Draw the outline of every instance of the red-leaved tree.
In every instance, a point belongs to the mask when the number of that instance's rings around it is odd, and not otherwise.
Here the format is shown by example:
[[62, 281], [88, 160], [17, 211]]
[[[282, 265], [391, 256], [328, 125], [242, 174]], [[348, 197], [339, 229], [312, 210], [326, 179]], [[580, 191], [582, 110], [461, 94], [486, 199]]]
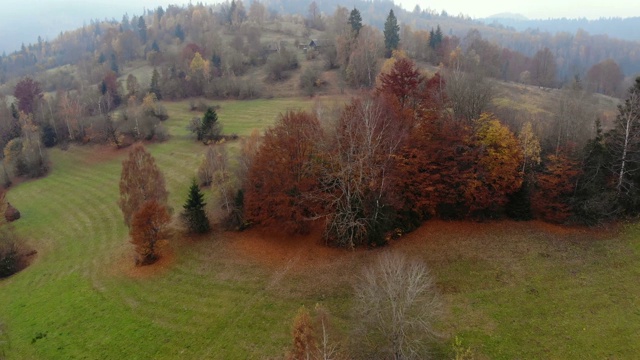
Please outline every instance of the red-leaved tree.
[[14, 95], [18, 102], [18, 109], [23, 112], [27, 114], [32, 114], [36, 106], [38, 101], [42, 98], [42, 91], [39, 82], [35, 81], [31, 77], [26, 77], [18, 82], [15, 88]]
[[318, 177], [315, 163], [318, 156], [317, 142], [323, 135], [318, 119], [312, 114], [302, 111], [290, 111], [280, 116], [274, 127], [267, 130], [257, 153], [251, 163], [245, 197], [245, 216], [249, 221], [266, 225], [277, 225], [291, 233], [306, 233], [309, 228], [308, 219], [315, 215], [314, 203], [308, 195], [318, 187]]

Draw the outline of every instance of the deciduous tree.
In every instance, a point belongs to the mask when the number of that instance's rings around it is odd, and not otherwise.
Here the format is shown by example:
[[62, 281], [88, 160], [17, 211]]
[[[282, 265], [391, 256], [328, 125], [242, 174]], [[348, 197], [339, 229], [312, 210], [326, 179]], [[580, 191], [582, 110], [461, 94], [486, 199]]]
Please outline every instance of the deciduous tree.
[[17, 83], [15, 88], [14, 95], [18, 102], [18, 110], [23, 112], [27, 114], [31, 114], [35, 109], [39, 100], [43, 97], [41, 88], [40, 83], [34, 80], [30, 77], [26, 77]]
[[303, 305], [299, 310], [294, 320], [292, 336], [293, 340], [292, 348], [286, 359], [295, 360], [315, 359], [318, 351], [316, 338], [313, 326], [312, 320], [306, 308]]
[[166, 205], [168, 195], [165, 185], [164, 177], [155, 162], [155, 159], [147, 152], [142, 144], [139, 143], [134, 145], [127, 158], [123, 161], [121, 177], [119, 186], [120, 190], [119, 206], [123, 213], [125, 225], [130, 226], [134, 215], [141, 207], [143, 203], [153, 200], [162, 205]]
[[355, 310], [358, 316], [359, 325], [353, 338], [359, 350], [365, 358], [388, 359], [425, 359], [428, 353], [427, 343], [436, 335], [435, 322], [439, 315], [441, 306], [436, 290], [434, 279], [424, 264], [418, 261], [407, 259], [403, 254], [387, 252], [379, 256], [373, 265], [365, 268], [361, 277], [355, 287]]
[[322, 131], [319, 122], [314, 115], [301, 111], [290, 111], [280, 116], [274, 127], [267, 130], [249, 172], [245, 200], [245, 214], [250, 221], [267, 225], [277, 224], [280, 228], [293, 233], [306, 233], [309, 228], [308, 220], [317, 214], [308, 195], [318, 187], [318, 176], [314, 162], [320, 154], [317, 145], [318, 139], [322, 137]]
[[148, 265], [154, 263], [159, 257], [159, 252], [164, 240], [167, 240], [168, 233], [167, 227], [171, 218], [166, 206], [155, 199], [151, 199], [144, 202], [138, 210], [134, 213], [130, 229], [131, 243], [135, 245], [136, 259], [136, 265]]
[[405, 137], [405, 128], [382, 98], [355, 99], [344, 108], [337, 122], [335, 134], [328, 142], [327, 157], [322, 183], [328, 213], [325, 234], [326, 241], [339, 246], [350, 248], [362, 244], [380, 245], [385, 242], [384, 233], [390, 219], [389, 213], [392, 209], [390, 203], [392, 195], [391, 168], [393, 158]]
[[562, 223], [569, 219], [573, 212], [571, 203], [571, 199], [575, 192], [576, 181], [579, 174], [579, 168], [577, 163], [569, 157], [566, 153], [561, 151], [558, 155], [549, 155], [544, 164], [544, 170], [536, 176], [536, 184], [532, 200], [532, 207], [536, 216], [548, 221]]

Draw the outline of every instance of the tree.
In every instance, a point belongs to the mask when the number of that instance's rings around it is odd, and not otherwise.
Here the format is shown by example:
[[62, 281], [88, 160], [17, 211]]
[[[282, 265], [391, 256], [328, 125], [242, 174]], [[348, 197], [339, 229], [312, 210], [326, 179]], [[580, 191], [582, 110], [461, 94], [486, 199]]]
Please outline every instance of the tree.
[[308, 220], [316, 216], [316, 211], [309, 195], [318, 188], [318, 174], [314, 161], [320, 154], [317, 144], [322, 137], [322, 131], [318, 119], [312, 114], [302, 111], [289, 111], [280, 117], [274, 126], [266, 131], [262, 142], [249, 170], [245, 199], [245, 216], [250, 221], [267, 225], [275, 225], [290, 233], [305, 233], [309, 231], [309, 224]]
[[582, 152], [583, 156], [581, 167], [581, 173], [576, 186], [576, 193], [573, 204], [574, 212], [578, 220], [588, 225], [594, 225], [607, 220], [613, 219], [620, 215], [623, 209], [619, 206], [617, 194], [611, 183], [611, 179], [615, 177], [610, 166], [613, 159], [605, 141], [605, 135], [603, 132], [601, 123], [598, 118], [595, 125], [596, 129], [596, 136], [587, 142]]
[[582, 148], [593, 135], [593, 126], [595, 109], [593, 97], [584, 88], [580, 80], [576, 78], [574, 81], [562, 90], [560, 96], [557, 96], [558, 104], [552, 122], [550, 129], [552, 132], [549, 137], [554, 140], [548, 143], [556, 146], [553, 149], [549, 148], [545, 150], [559, 152], [561, 148], [574, 147]]
[[42, 142], [42, 138], [40, 129], [33, 120], [33, 115], [20, 112], [19, 116], [19, 120], [21, 127], [22, 136], [14, 139], [8, 142], [4, 149], [4, 166], [11, 169], [13, 173], [18, 176], [26, 176], [32, 178], [42, 176], [48, 171], [47, 155]]
[[250, 6], [248, 16], [249, 20], [258, 24], [261, 25], [263, 24], [265, 19], [266, 13], [266, 9], [264, 5], [258, 1], [253, 1]]
[[436, 335], [434, 324], [440, 312], [441, 306], [437, 294], [434, 280], [424, 263], [414, 260], [409, 260], [403, 254], [386, 252], [380, 255], [372, 266], [365, 268], [355, 288], [355, 310], [358, 315], [359, 326], [354, 337], [364, 357], [380, 359], [423, 359], [427, 357], [427, 342]]
[[348, 64], [345, 71], [347, 80], [352, 87], [370, 87], [374, 85], [376, 75], [378, 71], [377, 63], [382, 52], [382, 40], [378, 31], [368, 26], [364, 26], [360, 31], [353, 47], [349, 46], [348, 49], [352, 51], [347, 57]]
[[618, 106], [618, 114], [614, 124], [614, 128], [607, 133], [606, 143], [613, 159], [611, 166], [611, 170], [615, 175], [615, 188], [618, 200], [628, 212], [636, 212], [640, 210], [638, 195], [640, 192], [640, 178], [638, 174], [640, 171], [640, 77], [635, 79], [635, 84], [630, 88], [624, 103]]
[[423, 79], [414, 62], [405, 57], [400, 57], [394, 61], [393, 66], [388, 73], [383, 72], [379, 75], [380, 83], [377, 90], [382, 93], [392, 96], [399, 102], [401, 108], [403, 109], [407, 106], [415, 107], [417, 101], [416, 97], [419, 86]]
[[27, 114], [32, 114], [37, 106], [38, 102], [42, 97], [42, 92], [41, 87], [39, 82], [35, 81], [31, 77], [27, 77], [17, 82], [14, 92], [14, 96], [18, 102], [18, 110]]
[[575, 184], [580, 172], [577, 163], [573, 160], [562, 150], [558, 155], [549, 155], [544, 164], [544, 170], [536, 176], [536, 184], [532, 200], [532, 206], [534, 211], [537, 216], [545, 220], [558, 223], [564, 223], [573, 213], [573, 208], [571, 204], [572, 198], [575, 192]]
[[360, 13], [358, 9], [354, 7], [354, 8], [350, 13], [349, 17], [348, 22], [351, 27], [353, 33], [354, 31], [356, 38], [359, 33], [359, 32], [363, 25], [362, 24], [362, 18]]
[[162, 99], [159, 83], [159, 80], [160, 76], [156, 68], [155, 67], [152, 74], [151, 81], [149, 91], [150, 92], [155, 94], [157, 99], [160, 100]]
[[451, 101], [454, 114], [456, 118], [468, 121], [477, 119], [480, 115], [487, 107], [492, 97], [492, 92], [491, 85], [478, 68], [480, 59], [474, 54], [469, 54], [461, 55], [458, 49], [452, 55], [452, 60], [453, 65], [447, 75], [446, 82], [447, 95]]
[[392, 209], [390, 202], [394, 192], [391, 176], [391, 168], [394, 157], [405, 135], [404, 125], [398, 118], [384, 98], [374, 98], [356, 99], [346, 106], [338, 119], [335, 132], [327, 142], [327, 148], [324, 152], [327, 158], [321, 182], [326, 212], [325, 240], [338, 246], [350, 248], [361, 245], [379, 246], [385, 242], [384, 234], [391, 218], [389, 213]]
[[217, 113], [213, 107], [208, 107], [202, 119], [195, 118], [190, 125], [190, 130], [195, 134], [198, 141], [208, 142], [209, 141], [218, 141], [221, 137], [222, 129], [222, 125], [218, 121]]
[[171, 218], [166, 206], [155, 199], [151, 199], [144, 202], [138, 210], [134, 213], [130, 230], [131, 242], [135, 247], [136, 257], [135, 261], [137, 265], [148, 265], [154, 263], [159, 257], [159, 250], [162, 245], [162, 241], [167, 239], [168, 234], [167, 227]]
[[181, 24], [177, 24], [175, 29], [174, 34], [180, 41], [180, 42], [184, 41], [185, 37], [185, 34]]
[[399, 45], [400, 40], [399, 31], [400, 29], [395, 16], [393, 10], [390, 10], [389, 14], [385, 22], [384, 29], [384, 33], [385, 45], [387, 57], [391, 57], [392, 51], [397, 49]]
[[166, 191], [164, 177], [155, 163], [155, 159], [147, 152], [142, 144], [139, 143], [134, 145], [127, 158], [122, 162], [122, 170], [119, 188], [120, 190], [119, 206], [123, 213], [124, 221], [127, 226], [131, 226], [132, 220], [134, 215], [146, 201], [154, 200], [160, 204], [166, 205], [168, 196], [167, 189]]
[[203, 234], [210, 230], [209, 220], [204, 209], [206, 203], [204, 203], [204, 196], [197, 184], [195, 179], [193, 179], [189, 191], [188, 197], [186, 202], [183, 206], [184, 210], [182, 216], [188, 228], [191, 233]]
[[296, 360], [315, 359], [318, 350], [312, 320], [306, 308], [303, 305], [299, 310], [294, 320], [292, 336], [293, 338], [293, 342], [291, 352], [288, 354], [287, 359]]
[[138, 97], [140, 91], [140, 87], [137, 79], [133, 74], [129, 74], [127, 77], [126, 82], [127, 95], [127, 99], [133, 96], [134, 97]]
[[527, 121], [523, 126], [518, 137], [523, 156], [522, 169], [522, 173], [525, 173], [527, 169], [527, 164], [531, 167], [539, 165], [541, 160], [540, 155], [541, 150], [539, 141], [533, 132], [531, 123]]
[[555, 58], [553, 54], [546, 46], [545, 48], [536, 52], [532, 61], [532, 67], [530, 71], [532, 81], [537, 85], [545, 87], [554, 87], [556, 83], [556, 74], [557, 70]]
[[146, 44], [147, 40], [147, 26], [143, 16], [138, 17], [138, 24], [137, 24], [140, 40], [142, 44]]
[[624, 79], [624, 74], [614, 59], [608, 59], [592, 66], [587, 73], [587, 81], [591, 90], [600, 93], [611, 96], [616, 96], [621, 95], [621, 86]]
[[473, 171], [472, 176], [469, 177], [464, 191], [468, 209], [472, 211], [489, 209], [505, 205], [509, 195], [520, 189], [523, 180], [521, 166], [523, 160], [522, 153], [516, 138], [507, 127], [503, 125], [493, 114], [483, 113], [475, 123], [474, 138], [471, 145], [478, 154], [472, 166]]

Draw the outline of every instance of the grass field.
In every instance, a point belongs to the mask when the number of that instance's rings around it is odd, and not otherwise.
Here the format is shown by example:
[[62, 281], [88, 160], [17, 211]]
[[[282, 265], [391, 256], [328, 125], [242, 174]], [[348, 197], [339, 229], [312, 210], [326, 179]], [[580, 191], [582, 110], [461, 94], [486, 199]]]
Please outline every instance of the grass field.
[[[252, 230], [244, 233], [216, 233], [201, 239], [175, 239], [164, 259], [151, 268], [135, 269], [126, 229], [116, 203], [121, 162], [127, 151], [85, 146], [50, 152], [54, 170], [45, 178], [20, 184], [9, 191], [8, 198], [23, 214], [15, 227], [39, 253], [33, 264], [21, 273], [0, 282], [0, 358], [19, 359], [257, 359], [282, 357], [290, 341], [290, 323], [299, 306], [321, 303], [333, 314], [336, 327], [345, 334], [351, 321], [351, 285], [362, 266], [370, 262], [377, 250], [344, 251], [320, 247], [313, 236], [291, 239]], [[433, 271], [445, 305], [434, 355], [438, 358], [450, 358], [452, 337], [457, 336], [479, 359], [539, 359], [634, 358], [640, 351], [640, 228], [636, 223], [611, 230], [568, 229], [536, 222], [461, 223], [432, 221], [390, 247], [424, 259]], [[204, 146], [188, 139], [185, 127], [190, 118], [201, 114], [187, 112], [188, 102], [165, 103], [171, 117], [166, 123], [173, 138], [167, 142], [148, 146], [166, 177], [173, 211], [179, 212]], [[225, 133], [249, 134], [254, 127], [264, 128], [286, 109], [313, 107], [313, 101], [306, 99], [265, 100], [215, 102]]]

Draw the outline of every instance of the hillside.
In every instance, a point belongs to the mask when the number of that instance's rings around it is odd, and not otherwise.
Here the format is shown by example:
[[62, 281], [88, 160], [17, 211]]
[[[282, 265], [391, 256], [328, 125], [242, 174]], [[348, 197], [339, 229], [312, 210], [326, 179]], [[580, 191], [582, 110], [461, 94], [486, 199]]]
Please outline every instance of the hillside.
[[[640, 312], [631, 310], [640, 307], [640, 201], [640, 77], [635, 82], [622, 71], [636, 54], [636, 43], [587, 35], [521, 33], [427, 10], [409, 13], [384, 0], [353, 2], [363, 10], [336, 7], [336, 0], [321, 2], [322, 10], [296, 1], [271, 0], [262, 2], [158, 7], [121, 20], [97, 21], [0, 58], [0, 359], [386, 359], [390, 358], [479, 359], [539, 359], [632, 358], [639, 353]], [[21, 213], [19, 219], [2, 216], [10, 204]]]
[[[9, 198], [24, 214], [15, 226], [39, 252], [34, 263], [24, 271], [0, 282], [0, 353], [11, 359], [154, 357], [158, 359], [191, 358], [281, 358], [290, 345], [291, 322], [300, 304], [312, 310], [318, 303], [329, 309], [339, 351], [349, 349], [348, 335], [354, 320], [352, 287], [362, 267], [372, 263], [378, 250], [343, 251], [318, 245], [320, 234], [287, 238], [258, 230], [236, 233], [217, 232], [205, 238], [174, 238], [164, 260], [148, 269], [134, 268], [126, 233], [116, 201], [120, 164], [127, 151], [95, 146], [73, 146], [65, 151], [56, 149], [52, 153], [53, 172], [46, 178], [21, 184], [10, 191]], [[628, 312], [639, 295], [637, 265], [640, 260], [637, 225], [608, 230], [559, 227], [539, 222], [504, 221], [481, 223], [432, 221], [388, 247], [428, 263], [442, 295], [443, 313], [438, 323], [439, 334], [432, 353], [436, 359], [447, 359], [466, 348], [477, 358], [545, 357], [575, 359], [615, 355], [626, 359], [637, 353], [638, 314]], [[188, 101], [167, 103], [171, 141], [148, 146], [168, 180], [171, 207], [179, 209], [204, 146], [185, 138], [185, 127], [191, 116]], [[224, 125], [242, 135], [272, 122], [279, 109], [312, 107], [312, 100], [294, 99], [282, 101], [217, 102]]]

